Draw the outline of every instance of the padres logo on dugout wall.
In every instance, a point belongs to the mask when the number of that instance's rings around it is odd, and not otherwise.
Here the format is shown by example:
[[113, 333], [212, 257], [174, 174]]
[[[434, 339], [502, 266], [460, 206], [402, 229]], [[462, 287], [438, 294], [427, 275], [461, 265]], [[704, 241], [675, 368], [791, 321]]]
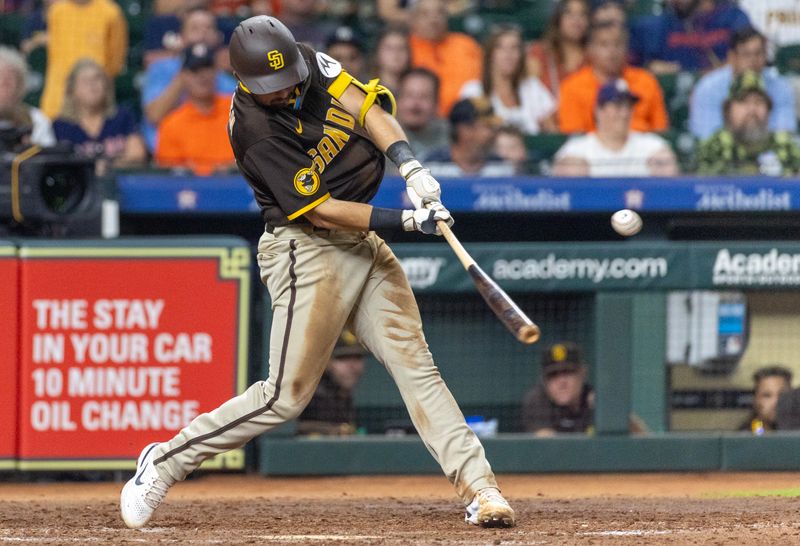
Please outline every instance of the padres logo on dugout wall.
[[277, 70], [281, 69], [284, 65], [284, 58], [282, 54], [277, 50], [271, 50], [267, 55], [269, 61], [269, 65], [273, 70]]
[[294, 186], [297, 192], [305, 196], [313, 195], [318, 189], [320, 185], [320, 179], [318, 174], [312, 168], [305, 168], [300, 170], [295, 174], [294, 181]]

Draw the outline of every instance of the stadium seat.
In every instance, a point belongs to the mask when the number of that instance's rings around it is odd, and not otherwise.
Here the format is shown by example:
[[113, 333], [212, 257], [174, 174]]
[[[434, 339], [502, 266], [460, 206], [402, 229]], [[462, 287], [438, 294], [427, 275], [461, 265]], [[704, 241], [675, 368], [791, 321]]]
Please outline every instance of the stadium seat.
[[7, 13], [0, 16], [0, 44], [8, 45], [18, 47], [22, 37], [22, 30], [25, 18], [25, 16], [17, 13]]
[[534, 174], [546, 174], [549, 170], [553, 158], [557, 152], [570, 136], [565, 134], [555, 133], [543, 133], [536, 135], [525, 135], [525, 142], [529, 157], [528, 162], [533, 168]]
[[695, 154], [698, 143], [697, 139], [687, 131], [672, 129], [660, 135], [669, 142], [669, 143], [676, 155], [681, 172], [685, 174], [694, 172], [696, 168]]
[[663, 93], [665, 103], [670, 119], [670, 127], [674, 129], [684, 130], [687, 128], [689, 112], [689, 103], [692, 89], [697, 80], [697, 75], [690, 72], [682, 72], [675, 74], [660, 74], [656, 76]]
[[47, 62], [47, 51], [45, 47], [40, 47], [35, 49], [28, 55], [27, 60], [29, 68], [28, 91], [24, 101], [29, 104], [38, 106], [43, 89]]
[[502, 24], [515, 24], [522, 28], [524, 39], [529, 40], [538, 39], [545, 30], [553, 4], [550, 0], [509, 0], [505, 1], [497, 0], [495, 2], [487, 3], [476, 13], [467, 14], [460, 17], [451, 17], [449, 21], [450, 30], [467, 33], [479, 40], [483, 39], [493, 25]]
[[781, 74], [800, 74], [800, 45], [790, 45], [779, 48], [776, 53], [775, 60], [775, 64]]
[[663, 2], [660, 0], [636, 0], [628, 9], [629, 17], [645, 16], [650, 15], [657, 15], [661, 14], [663, 7]]
[[140, 117], [140, 93], [138, 87], [138, 78], [140, 71], [130, 66], [115, 78], [115, 95], [117, 103], [125, 106], [132, 110], [137, 117]]

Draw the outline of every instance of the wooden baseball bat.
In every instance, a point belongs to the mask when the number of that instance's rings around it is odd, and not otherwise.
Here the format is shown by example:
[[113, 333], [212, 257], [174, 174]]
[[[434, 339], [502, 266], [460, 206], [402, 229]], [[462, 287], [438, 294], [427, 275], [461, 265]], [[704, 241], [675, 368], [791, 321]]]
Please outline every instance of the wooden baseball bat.
[[438, 220], [437, 223], [443, 235], [460, 261], [471, 277], [478, 291], [491, 309], [508, 330], [521, 342], [527, 344], [535, 343], [540, 338], [540, 329], [514, 302], [477, 264], [462, 245], [445, 221]]

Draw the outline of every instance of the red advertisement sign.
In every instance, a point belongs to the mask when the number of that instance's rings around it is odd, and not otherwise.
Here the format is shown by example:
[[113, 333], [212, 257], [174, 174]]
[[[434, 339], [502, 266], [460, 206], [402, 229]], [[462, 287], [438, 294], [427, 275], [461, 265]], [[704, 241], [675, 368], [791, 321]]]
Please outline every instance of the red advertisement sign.
[[21, 357], [20, 450], [21, 468], [113, 468], [130, 465], [142, 447], [150, 442], [167, 440], [199, 414], [213, 409], [242, 390], [246, 374], [249, 265], [247, 248], [62, 248], [21, 247], [20, 347]]
[[0, 367], [0, 425], [0, 469], [9, 469], [14, 467], [16, 456], [17, 430], [17, 388], [17, 371], [18, 315], [17, 302], [19, 286], [17, 251], [15, 247], [0, 241], [0, 311]]

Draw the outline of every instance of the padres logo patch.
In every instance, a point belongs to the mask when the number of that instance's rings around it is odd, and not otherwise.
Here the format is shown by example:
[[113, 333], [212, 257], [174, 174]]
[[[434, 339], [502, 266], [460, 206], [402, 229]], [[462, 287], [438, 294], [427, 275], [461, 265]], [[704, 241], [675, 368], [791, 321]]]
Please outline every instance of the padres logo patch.
[[295, 174], [294, 181], [294, 186], [297, 192], [305, 196], [313, 195], [318, 190], [320, 183], [320, 178], [316, 171], [310, 168], [305, 168], [300, 170]]
[[269, 61], [269, 65], [273, 70], [277, 70], [281, 69], [284, 65], [284, 58], [282, 54], [277, 50], [271, 50], [267, 55]]
[[551, 355], [554, 361], [559, 362], [564, 361], [567, 356], [567, 351], [566, 346], [559, 344], [553, 346], [551, 350]]

